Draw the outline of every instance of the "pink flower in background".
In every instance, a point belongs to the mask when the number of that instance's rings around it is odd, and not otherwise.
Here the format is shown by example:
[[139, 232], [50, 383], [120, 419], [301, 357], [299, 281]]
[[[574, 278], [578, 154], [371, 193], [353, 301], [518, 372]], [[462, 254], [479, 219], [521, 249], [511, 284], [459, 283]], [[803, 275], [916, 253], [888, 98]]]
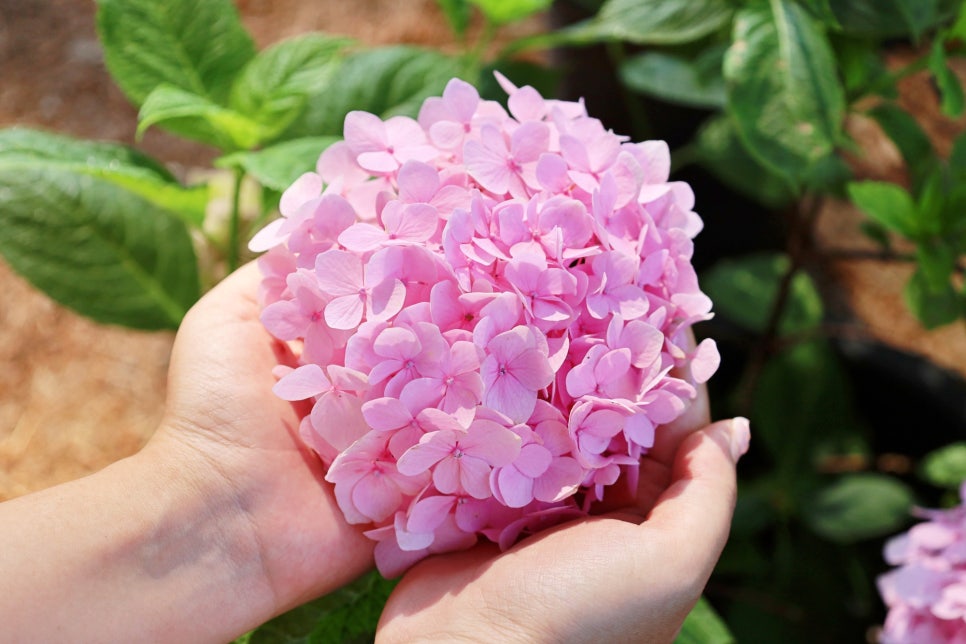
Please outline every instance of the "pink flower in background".
[[[298, 368], [278, 367], [277, 395], [313, 405], [298, 430], [304, 441], [330, 465], [326, 477], [348, 522], [365, 525], [381, 572], [393, 577], [429, 554], [464, 549], [485, 538], [505, 549], [524, 535], [591, 512], [613, 484], [635, 480], [639, 463], [665, 425], [679, 417], [720, 362], [713, 339], [691, 347], [688, 328], [710, 316], [711, 301], [701, 293], [691, 264], [692, 238], [702, 227], [689, 186], [668, 181], [670, 157], [663, 141], [631, 143], [588, 116], [582, 103], [545, 100], [532, 87], [517, 87], [497, 73], [497, 80], [509, 95], [508, 109], [482, 98], [473, 86], [454, 78], [440, 97], [425, 100], [417, 120], [351, 112], [345, 120], [345, 139], [322, 152], [314, 172], [304, 174], [282, 195], [281, 217], [254, 236], [252, 249], [270, 251], [261, 258], [263, 324], [277, 339], [288, 342], [299, 360]], [[918, 585], [945, 617], [966, 612], [966, 584]]]
[[924, 642], [966, 642], [966, 483], [960, 488], [961, 505], [947, 510], [918, 510], [916, 514], [928, 520], [914, 526], [908, 531], [888, 541], [884, 552], [886, 561], [897, 568], [879, 577], [878, 585], [881, 596], [889, 610], [880, 639], [885, 644], [910, 644]]

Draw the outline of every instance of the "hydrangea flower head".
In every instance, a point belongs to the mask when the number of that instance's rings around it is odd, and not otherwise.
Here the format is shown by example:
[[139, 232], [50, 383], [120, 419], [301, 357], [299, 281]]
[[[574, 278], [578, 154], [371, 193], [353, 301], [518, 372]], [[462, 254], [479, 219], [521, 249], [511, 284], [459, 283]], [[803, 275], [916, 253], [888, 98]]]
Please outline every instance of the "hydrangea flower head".
[[630, 479], [664, 425], [678, 417], [720, 361], [713, 339], [689, 347], [687, 328], [710, 317], [711, 301], [700, 292], [690, 258], [702, 220], [693, 212], [694, 196], [687, 184], [668, 181], [669, 153], [664, 142], [630, 143], [587, 115], [582, 103], [545, 100], [531, 87], [519, 88], [497, 75], [508, 96], [508, 111], [459, 79], [451, 80], [441, 97], [426, 99], [417, 121], [400, 115], [384, 121], [371, 114], [353, 111], [345, 119], [345, 140], [324, 150], [314, 172], [304, 174], [282, 195], [281, 217], [255, 236], [251, 247], [262, 252], [264, 323], [270, 333], [294, 347], [301, 363], [294, 369], [280, 368], [276, 393], [285, 400], [310, 400], [313, 411], [302, 420], [300, 435], [328, 466], [327, 479], [348, 522], [367, 526], [381, 573], [393, 577], [429, 554], [467, 548], [485, 538], [507, 548], [526, 534], [590, 513], [611, 484]]
[[947, 510], [918, 510], [917, 514], [926, 520], [887, 542], [884, 553], [886, 561], [897, 568], [879, 577], [878, 582], [879, 591], [889, 611], [881, 635], [883, 644], [897, 644], [927, 642], [966, 642], [966, 482], [960, 487], [961, 505]]

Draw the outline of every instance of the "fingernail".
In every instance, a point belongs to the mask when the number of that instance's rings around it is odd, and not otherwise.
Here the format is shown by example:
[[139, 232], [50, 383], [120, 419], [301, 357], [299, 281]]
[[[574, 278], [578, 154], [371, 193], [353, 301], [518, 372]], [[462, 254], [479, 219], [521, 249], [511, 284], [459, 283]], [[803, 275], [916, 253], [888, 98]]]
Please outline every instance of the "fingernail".
[[733, 458], [736, 463], [748, 450], [751, 436], [749, 419], [740, 416], [732, 419], [731, 423], [730, 442], [730, 447]]

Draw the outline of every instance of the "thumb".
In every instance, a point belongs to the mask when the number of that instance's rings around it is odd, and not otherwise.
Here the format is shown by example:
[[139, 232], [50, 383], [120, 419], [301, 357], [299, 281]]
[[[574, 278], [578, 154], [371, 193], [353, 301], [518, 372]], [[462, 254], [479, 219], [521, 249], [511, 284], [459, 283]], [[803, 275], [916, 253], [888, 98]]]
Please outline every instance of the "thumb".
[[[695, 572], [698, 561], [705, 580], [709, 576], [728, 538], [737, 493], [736, 476], [736, 462], [747, 451], [750, 438], [750, 428], [747, 419], [738, 417], [733, 419], [714, 423], [688, 436], [679, 448], [672, 465], [671, 483], [658, 499], [649, 517], [640, 528], [653, 533], [652, 537], [663, 543], [664, 551], [681, 553], [682, 565]], [[688, 548], [680, 548], [684, 542]]]

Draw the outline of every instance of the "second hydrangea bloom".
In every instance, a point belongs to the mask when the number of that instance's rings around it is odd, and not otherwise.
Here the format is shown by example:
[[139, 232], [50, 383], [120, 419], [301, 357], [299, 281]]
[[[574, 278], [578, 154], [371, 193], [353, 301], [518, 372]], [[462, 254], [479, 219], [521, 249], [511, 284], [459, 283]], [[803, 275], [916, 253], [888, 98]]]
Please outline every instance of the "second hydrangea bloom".
[[278, 339], [299, 342], [301, 368], [279, 368], [278, 396], [290, 400], [311, 400], [315, 407], [302, 421], [301, 437], [330, 464], [327, 476], [348, 522], [370, 524], [380, 571], [391, 577], [431, 553], [469, 547], [482, 536], [507, 547], [523, 534], [586, 513], [626, 471], [629, 481], [661, 426], [677, 418], [719, 363], [713, 340], [690, 347], [688, 327], [710, 316], [711, 302], [700, 291], [691, 263], [692, 237], [702, 229], [688, 185], [668, 181], [669, 155], [663, 142], [630, 143], [587, 115], [581, 103], [544, 100], [532, 87], [517, 88], [501, 77], [510, 110], [480, 98], [473, 86], [454, 78], [441, 97], [426, 100], [417, 120], [353, 112], [346, 117], [345, 138], [322, 153], [315, 172], [304, 175], [282, 196], [281, 217], [256, 235], [251, 247], [262, 251], [264, 323]]

